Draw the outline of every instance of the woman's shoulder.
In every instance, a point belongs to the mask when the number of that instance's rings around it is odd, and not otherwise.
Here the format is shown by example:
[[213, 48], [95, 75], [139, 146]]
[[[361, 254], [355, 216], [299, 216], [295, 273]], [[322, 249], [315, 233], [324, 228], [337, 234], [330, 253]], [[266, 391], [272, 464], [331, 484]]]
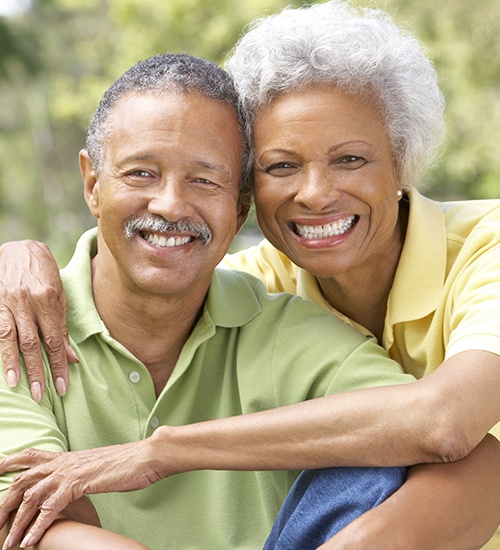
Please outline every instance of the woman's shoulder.
[[279, 251], [267, 240], [263, 240], [259, 244], [235, 253], [226, 255], [218, 267], [246, 272], [261, 280], [266, 287], [267, 291], [272, 293], [285, 292], [296, 293], [298, 267], [289, 260], [284, 254]]

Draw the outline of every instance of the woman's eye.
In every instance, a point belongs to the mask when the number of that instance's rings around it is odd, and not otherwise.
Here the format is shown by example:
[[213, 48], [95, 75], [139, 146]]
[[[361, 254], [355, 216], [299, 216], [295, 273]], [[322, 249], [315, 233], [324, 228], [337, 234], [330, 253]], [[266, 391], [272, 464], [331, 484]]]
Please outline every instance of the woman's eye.
[[347, 155], [341, 158], [337, 161], [341, 164], [349, 165], [350, 167], [355, 168], [362, 166], [366, 161], [364, 158], [352, 155]]
[[281, 162], [270, 165], [272, 166], [267, 167], [265, 171], [269, 174], [275, 176], [284, 176], [288, 175], [294, 171], [297, 167], [291, 163], [285, 162]]

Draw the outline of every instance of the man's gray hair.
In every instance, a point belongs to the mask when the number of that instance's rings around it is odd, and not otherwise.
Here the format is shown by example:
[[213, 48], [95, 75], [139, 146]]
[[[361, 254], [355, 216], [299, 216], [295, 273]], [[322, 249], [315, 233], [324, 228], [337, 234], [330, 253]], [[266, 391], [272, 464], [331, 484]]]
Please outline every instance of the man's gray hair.
[[286, 9], [279, 14], [257, 20], [235, 46], [227, 65], [228, 71], [235, 80], [246, 122], [246, 132], [251, 140], [252, 127], [257, 111], [279, 94], [313, 85], [330, 85], [354, 94], [365, 94], [374, 98], [374, 102], [385, 122], [402, 187], [407, 189], [417, 182], [436, 157], [444, 135], [444, 98], [438, 86], [436, 70], [418, 40], [408, 32], [398, 27], [387, 13], [372, 8], [357, 9], [342, 0], [331, 1], [297, 9]]
[[[87, 133], [86, 145], [93, 167], [98, 175], [101, 171], [104, 158], [106, 143], [110, 130], [110, 116], [118, 101], [129, 92], [159, 95], [172, 92], [195, 92], [212, 99], [228, 103], [235, 109], [243, 132], [243, 124], [239, 108], [238, 97], [232, 79], [223, 69], [212, 62], [185, 54], [164, 53], [156, 55], [138, 63], [127, 71], [105, 92], [93, 117]], [[244, 156], [240, 181], [240, 200], [248, 205], [251, 199], [251, 176], [248, 172], [248, 162], [249, 148], [245, 138]]]

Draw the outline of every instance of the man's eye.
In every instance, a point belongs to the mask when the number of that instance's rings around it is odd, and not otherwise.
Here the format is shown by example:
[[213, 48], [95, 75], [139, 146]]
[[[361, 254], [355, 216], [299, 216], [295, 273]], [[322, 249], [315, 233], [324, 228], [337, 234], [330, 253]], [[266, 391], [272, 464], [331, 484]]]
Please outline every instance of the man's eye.
[[130, 177], [131, 176], [143, 178], [151, 177], [151, 175], [148, 171], [144, 170], [136, 170], [129, 173]]
[[196, 178], [196, 182], [207, 185], [215, 185], [213, 181], [203, 178]]

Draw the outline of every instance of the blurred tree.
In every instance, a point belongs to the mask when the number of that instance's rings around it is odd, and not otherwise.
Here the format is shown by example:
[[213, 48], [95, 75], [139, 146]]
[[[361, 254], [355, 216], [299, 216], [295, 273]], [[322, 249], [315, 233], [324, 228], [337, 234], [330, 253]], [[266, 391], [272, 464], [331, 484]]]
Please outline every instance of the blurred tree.
[[495, 53], [499, 50], [500, 32], [500, 3], [496, 0], [477, 0], [473, 4], [467, 0], [441, 0], [438, 10], [434, 1], [387, 0], [388, 9], [423, 41], [436, 65], [440, 78], [440, 84], [447, 100], [447, 137], [440, 161], [430, 175], [428, 194], [437, 198], [448, 199], [468, 197], [473, 198], [500, 198], [500, 158], [496, 144], [500, 143], [500, 57]]
[[9, 76], [9, 71], [16, 67], [21, 67], [31, 73], [35, 73], [39, 68], [40, 61], [37, 50], [34, 44], [29, 40], [29, 36], [21, 29], [16, 29], [14, 24], [9, 24], [9, 21], [4, 17], [0, 17], [0, 79], [7, 79]]
[[[171, 0], [164, 2], [151, 0], [33, 0], [29, 11], [14, 18], [0, 18], [0, 130], [0, 240], [35, 238], [49, 242], [61, 264], [66, 261], [77, 237], [83, 229], [94, 224], [84, 204], [77, 160], [78, 150], [83, 146], [86, 127], [102, 93], [116, 77], [137, 61], [161, 51], [183, 51], [222, 63], [246, 24], [258, 16], [278, 11], [287, 5], [300, 6], [302, 1], [272, 0]], [[448, 102], [448, 137], [441, 161], [431, 173], [427, 194], [443, 197], [493, 197], [499, 195], [500, 159], [494, 148], [500, 137], [500, 59], [495, 54], [500, 28], [500, 2], [496, 0], [441, 0], [438, 11], [434, 0], [380, 0], [378, 4], [423, 40], [436, 63]], [[352, 0], [360, 6], [371, 4], [371, 0]]]

